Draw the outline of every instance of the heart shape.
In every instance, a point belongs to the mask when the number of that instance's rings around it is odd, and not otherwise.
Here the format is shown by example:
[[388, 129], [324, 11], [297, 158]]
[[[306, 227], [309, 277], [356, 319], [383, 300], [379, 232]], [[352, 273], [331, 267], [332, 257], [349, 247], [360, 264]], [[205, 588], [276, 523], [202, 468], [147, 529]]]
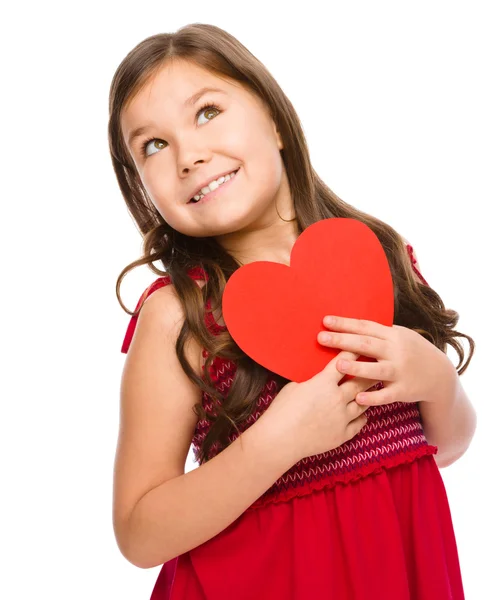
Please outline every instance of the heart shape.
[[[392, 276], [385, 252], [374, 232], [362, 222], [348, 218], [327, 218], [312, 224], [301, 233], [291, 251], [290, 266], [268, 261], [258, 261], [244, 265], [235, 271], [226, 284], [222, 299], [222, 312], [227, 329], [238, 346], [255, 361], [273, 372], [298, 383], [307, 380], [322, 370], [341, 350], [323, 346], [317, 340], [318, 332], [326, 329], [322, 319], [328, 314], [375, 321], [392, 327], [394, 312], [394, 294]], [[359, 361], [376, 361], [361, 355]]]

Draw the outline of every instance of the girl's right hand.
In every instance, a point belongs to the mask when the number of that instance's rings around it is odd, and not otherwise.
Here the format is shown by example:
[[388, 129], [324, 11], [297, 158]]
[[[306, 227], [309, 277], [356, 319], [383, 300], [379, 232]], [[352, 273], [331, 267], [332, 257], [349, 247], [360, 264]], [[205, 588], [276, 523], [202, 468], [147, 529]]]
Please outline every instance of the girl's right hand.
[[346, 351], [342, 351], [326, 365], [324, 369], [310, 379], [300, 383], [288, 382], [279, 392], [262, 416], [274, 420], [271, 428], [278, 437], [278, 441], [286, 451], [290, 452], [294, 464], [303, 458], [322, 453], [338, 447], [355, 436], [363, 428], [367, 421], [366, 411], [369, 406], [359, 406], [355, 400], [357, 394], [370, 388], [378, 382], [374, 380], [355, 377], [338, 386], [339, 382], [345, 375], [337, 370], [336, 364], [339, 359], [357, 360], [360, 355]]

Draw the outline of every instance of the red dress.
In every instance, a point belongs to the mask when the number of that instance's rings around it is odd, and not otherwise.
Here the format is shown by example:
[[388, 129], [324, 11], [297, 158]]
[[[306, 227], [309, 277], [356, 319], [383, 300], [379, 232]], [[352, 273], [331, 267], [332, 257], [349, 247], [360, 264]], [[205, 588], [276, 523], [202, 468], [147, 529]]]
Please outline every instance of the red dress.
[[[162, 567], [151, 596], [154, 600], [465, 600], [454, 530], [445, 487], [433, 455], [437, 453], [437, 447], [428, 444], [424, 435], [418, 404], [394, 403], [367, 408], [368, 422], [355, 437], [333, 450], [301, 460], [284, 474], [231, 525], [203, 544], [165, 563]], [[235, 368], [235, 363], [218, 359], [211, 365], [210, 375], [223, 395], [228, 390]], [[256, 410], [240, 428], [243, 432], [265, 411], [277, 393], [276, 382], [271, 377], [264, 386]], [[196, 426], [192, 442], [195, 448], [201, 447], [209, 422], [201, 419]], [[137, 322], [132, 317], [122, 347], [122, 353], [127, 352]], [[143, 293], [142, 297], [171, 282], [167, 276], [158, 279]], [[213, 335], [222, 330], [209, 311], [206, 323]], [[205, 272], [196, 268], [189, 272], [196, 279], [206, 278]], [[202, 399], [205, 409], [211, 411], [211, 399], [204, 393]], [[425, 281], [414, 265], [413, 248], [407, 246], [415, 272]], [[234, 431], [231, 441], [238, 437]]]

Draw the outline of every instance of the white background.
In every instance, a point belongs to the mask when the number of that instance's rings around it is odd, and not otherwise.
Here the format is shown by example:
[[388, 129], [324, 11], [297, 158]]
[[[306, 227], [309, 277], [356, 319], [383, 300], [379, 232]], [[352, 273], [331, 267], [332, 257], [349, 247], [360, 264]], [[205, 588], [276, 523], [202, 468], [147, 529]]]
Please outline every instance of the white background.
[[[112, 169], [107, 145], [108, 92], [113, 73], [127, 52], [148, 35], [175, 30], [191, 22], [210, 22], [230, 32], [265, 64], [291, 99], [305, 128], [314, 167], [330, 187], [347, 202], [388, 222], [414, 245], [423, 274], [448, 307], [460, 312], [459, 330], [476, 339], [476, 354], [461, 380], [478, 413], [478, 429], [468, 452], [452, 466], [441, 470], [450, 501], [467, 599], [496, 599], [500, 593], [501, 497], [495, 486], [500, 473], [501, 401], [496, 341], [500, 339], [500, 242], [501, 162], [501, 24], [497, 2], [396, 1], [279, 3], [192, 2], [26, 3], [6, 10], [2, 19], [2, 274], [2, 404], [1, 597], [12, 599], [38, 597], [148, 599], [160, 568], [142, 570], [127, 562], [116, 546], [112, 525], [112, 478], [118, 422], [120, 376], [125, 357], [120, 349], [129, 318], [116, 301], [115, 284], [120, 270], [140, 255], [141, 240], [122, 199]], [[122, 285], [124, 301], [132, 310], [143, 290], [156, 276], [145, 268], [130, 273]], [[186, 470], [194, 468], [192, 452]]]

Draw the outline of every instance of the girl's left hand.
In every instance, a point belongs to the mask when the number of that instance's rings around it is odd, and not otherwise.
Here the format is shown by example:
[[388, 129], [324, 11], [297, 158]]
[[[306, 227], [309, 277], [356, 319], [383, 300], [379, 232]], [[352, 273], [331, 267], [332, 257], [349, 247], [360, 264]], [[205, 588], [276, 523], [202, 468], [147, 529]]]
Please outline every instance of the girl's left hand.
[[[318, 340], [322, 345], [356, 353], [362, 356], [375, 358], [378, 362], [365, 362], [341, 360], [337, 361], [337, 368], [342, 373], [384, 382], [384, 387], [376, 391], [360, 393], [356, 397], [357, 403], [365, 405], [379, 405], [399, 402], [412, 403], [426, 400], [437, 377], [441, 377], [441, 371], [444, 367], [444, 360], [449, 360], [443, 352], [417, 332], [409, 328], [397, 325], [388, 326], [372, 321], [336, 316], [334, 323], [330, 323], [328, 317], [324, 317], [323, 324], [331, 331], [318, 333]], [[323, 333], [328, 337], [328, 341], [322, 341]]]

